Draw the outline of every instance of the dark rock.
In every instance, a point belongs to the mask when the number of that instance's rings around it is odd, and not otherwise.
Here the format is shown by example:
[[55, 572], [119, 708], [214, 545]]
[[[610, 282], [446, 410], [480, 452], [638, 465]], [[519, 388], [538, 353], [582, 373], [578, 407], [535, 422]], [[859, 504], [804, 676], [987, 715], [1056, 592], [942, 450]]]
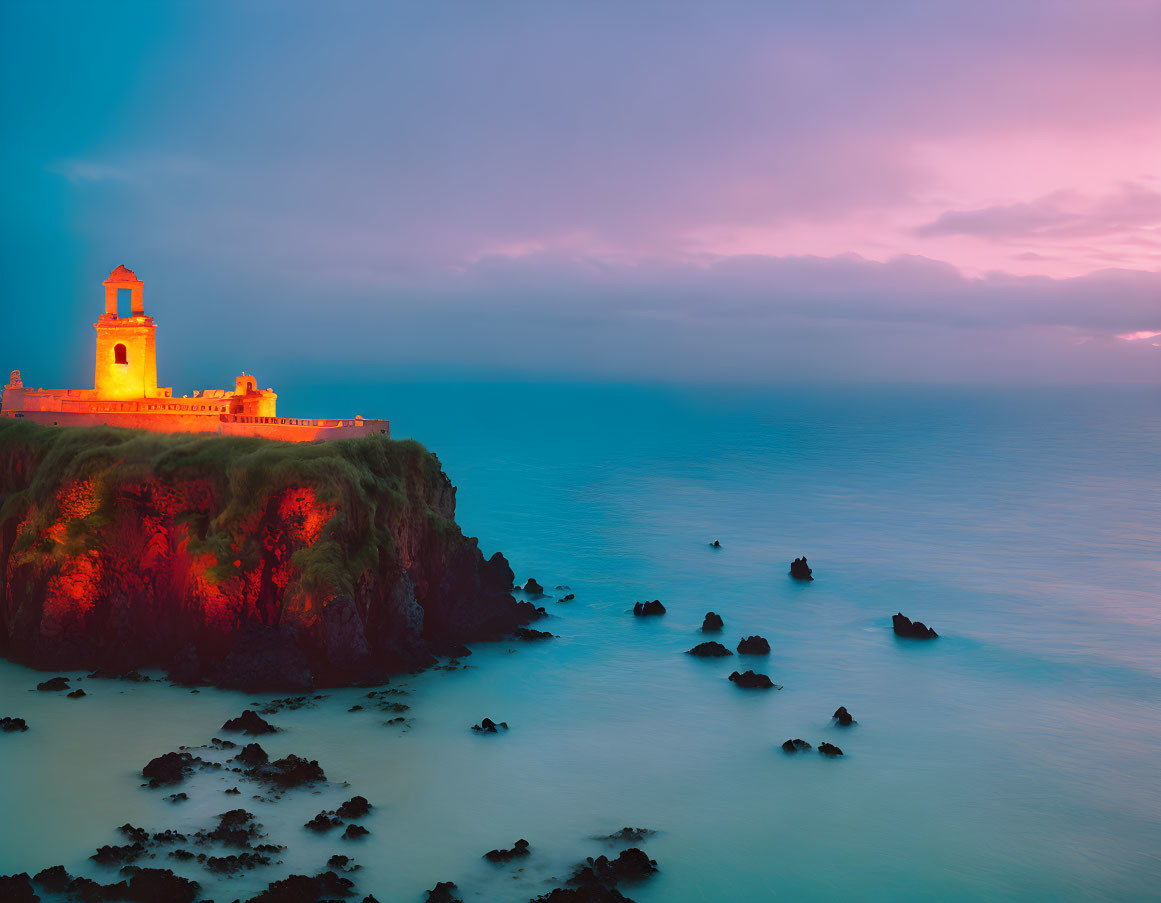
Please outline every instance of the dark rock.
[[513, 635], [518, 639], [529, 640], [540, 640], [544, 639], [555, 638], [555, 635], [550, 632], [524, 627], [520, 627], [515, 630]]
[[850, 726], [855, 723], [856, 723], [848, 711], [845, 706], [840, 706], [834, 713], [832, 717], [837, 720], [838, 724], [841, 726]]
[[126, 845], [106, 845], [99, 847], [90, 858], [103, 865], [121, 864], [134, 861], [148, 851], [143, 843], [136, 841]]
[[642, 881], [657, 871], [657, 863], [652, 860], [640, 848], [632, 847], [621, 852], [617, 858], [612, 860], [603, 855], [596, 858], [589, 858], [586, 865], [582, 867], [566, 882], [574, 886], [597, 886], [614, 887], [624, 881]]
[[250, 692], [262, 692], [281, 689], [308, 690], [314, 688], [314, 676], [296, 629], [288, 625], [271, 626], [260, 624], [249, 624], [238, 633], [233, 649], [227, 654], [214, 680], [219, 686]]
[[240, 795], [240, 791], [235, 785], [235, 787], [227, 789], [223, 792], [228, 795]]
[[37, 691], [56, 692], [69, 689], [69, 679], [62, 676], [58, 676], [37, 684]]
[[484, 854], [484, 858], [491, 862], [498, 863], [508, 862], [517, 857], [529, 855], [530, 851], [530, 846], [528, 841], [523, 839], [518, 839], [511, 849], [506, 850], [494, 849]]
[[768, 689], [776, 686], [767, 675], [758, 673], [748, 669], [745, 673], [733, 672], [728, 679], [740, 687], [750, 689], [754, 688], [763, 689]]
[[135, 844], [144, 844], [146, 840], [149, 840], [149, 832], [143, 828], [139, 828], [126, 822], [117, 829], [125, 839], [134, 841]]
[[185, 792], [179, 792], [166, 797], [169, 802], [174, 803], [188, 801], [189, 797]]
[[733, 654], [730, 650], [720, 643], [711, 641], [701, 643], [687, 651], [687, 654], [699, 657], [719, 657], [730, 656]]
[[179, 876], [167, 869], [141, 868], [134, 872], [128, 883], [128, 890], [121, 898], [115, 897], [111, 899], [123, 899], [140, 903], [193, 903], [200, 888], [198, 882]]
[[813, 580], [812, 574], [812, 570], [807, 564], [807, 560], [805, 556], [796, 559], [791, 563], [790, 570], [791, 577], [795, 579], [807, 581]]
[[770, 653], [771, 649], [768, 640], [758, 635], [753, 635], [740, 640], [737, 649], [740, 654], [759, 655], [765, 655]]
[[19, 732], [28, 730], [28, 726], [24, 718], [4, 716], [6, 717], [0, 717], [0, 731], [5, 732]]
[[343, 839], [350, 840], [359, 838], [367, 835], [371, 832], [366, 828], [360, 825], [354, 824], [348, 824], [342, 836]]
[[901, 613], [898, 613], [892, 617], [894, 634], [901, 637], [919, 639], [931, 639], [939, 636], [934, 629], [926, 626], [923, 622], [917, 621], [913, 622]]
[[824, 742], [819, 745], [818, 750], [821, 754], [831, 757], [842, 756], [843, 754], [842, 750], [838, 747], [828, 742]]
[[780, 746], [786, 753], [794, 753], [811, 749], [811, 744], [801, 739], [788, 739]]
[[68, 698], [73, 698], [73, 699], [86, 697], [87, 693], [81, 688], [78, 688], [66, 694]]
[[230, 719], [223, 724], [222, 730], [237, 731], [252, 735], [258, 735], [278, 732], [279, 729], [268, 722], [252, 710], [247, 709], [238, 717]]
[[242, 763], [251, 767], [255, 767], [267, 764], [269, 761], [268, 753], [257, 743], [249, 743], [234, 758]]
[[303, 826], [309, 829], [321, 833], [343, 825], [343, 820], [325, 812], [320, 812]]
[[702, 632], [714, 632], [719, 631], [723, 628], [724, 624], [723, 620], [721, 616], [711, 611], [705, 615], [701, 629]]
[[291, 875], [284, 879], [273, 882], [263, 891], [250, 899], [249, 903], [314, 903], [321, 898], [349, 897], [354, 890], [354, 883], [332, 871], [327, 871], [315, 876]]
[[480, 723], [472, 727], [473, 731], [484, 733], [498, 733], [498, 729], [508, 730], [508, 726], [506, 722], [495, 723], [492, 719], [485, 717]]
[[569, 593], [564, 596], [558, 599], [558, 603], [566, 603], [575, 600], [575, 594]]
[[535, 898], [531, 903], [634, 903], [631, 899], [623, 895], [615, 888], [600, 886], [584, 886], [571, 888], [556, 888], [549, 893]]
[[634, 615], [641, 616], [662, 615], [666, 613], [664, 605], [658, 600], [637, 602], [634, 607], [633, 611]]
[[73, 878], [60, 864], [43, 870], [34, 876], [33, 881], [49, 892], [58, 894], [64, 893]]
[[721, 544], [720, 541], [715, 539], [710, 545], [714, 548], [721, 548]]
[[452, 882], [438, 882], [435, 887], [427, 892], [427, 897], [425, 903], [462, 903], [461, 898], [456, 894], [457, 888], [456, 884]]
[[26, 873], [0, 876], [0, 899], [8, 903], [38, 903], [40, 897], [35, 893], [30, 876]]
[[356, 796], [351, 799], [341, 804], [337, 811], [337, 815], [345, 819], [353, 819], [363, 817], [369, 813], [371, 806], [365, 797], [361, 796]]
[[544, 588], [535, 579], [530, 577], [526, 582], [523, 588], [524, 593], [536, 595], [542, 595], [544, 592]]
[[640, 843], [646, 838], [656, 833], [656, 832], [650, 829], [628, 827], [624, 827], [617, 832], [600, 839], [611, 841], [617, 843]]
[[248, 776], [281, 788], [290, 788], [325, 781], [325, 773], [317, 761], [305, 759], [293, 754], [286, 757], [267, 764], [254, 766], [247, 771]]
[[142, 770], [143, 776], [149, 779], [149, 786], [153, 788], [179, 783], [189, 774], [192, 773], [194, 765], [201, 760], [186, 752], [167, 752], [161, 756], [154, 758]]

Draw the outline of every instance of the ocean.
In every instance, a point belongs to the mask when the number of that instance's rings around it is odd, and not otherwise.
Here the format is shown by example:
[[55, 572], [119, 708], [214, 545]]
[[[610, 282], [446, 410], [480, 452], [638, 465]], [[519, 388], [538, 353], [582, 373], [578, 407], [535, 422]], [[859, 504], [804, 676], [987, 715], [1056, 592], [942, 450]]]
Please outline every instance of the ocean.
[[[205, 772], [188, 781], [186, 803], [141, 787], [140, 767], [163, 751], [206, 743], [257, 697], [205, 688], [196, 693], [160, 682], [83, 680], [84, 700], [34, 691], [45, 674], [0, 662], [0, 714], [25, 717], [30, 731], [0, 736], [0, 874], [58, 865], [111, 882], [117, 871], [86, 860], [99, 845], [119, 843], [118, 824], [193, 830], [238, 804], [256, 813], [272, 842], [287, 845], [282, 865], [226, 879], [164, 858], [148, 862], [197, 878], [218, 903], [248, 896], [288, 872], [315, 874], [335, 852], [356, 858], [358, 896], [417, 902], [438, 881], [455, 881], [465, 901], [525, 901], [558, 885], [583, 858], [613, 851], [601, 838], [627, 825], [655, 830], [641, 845], [660, 866], [656, 877], [621, 890], [640, 903], [758, 900], [1158, 900], [1161, 871], [1161, 393], [1150, 387], [1046, 388], [853, 387], [775, 389], [673, 386], [421, 382], [360, 386], [336, 413], [327, 388], [279, 385], [286, 416], [380, 415], [436, 452], [458, 490], [458, 523], [486, 552], [503, 551], [521, 583], [531, 575], [546, 587], [551, 641], [476, 644], [464, 670], [435, 670], [391, 680], [409, 709], [401, 726], [370, 706], [352, 713], [367, 689], [329, 690], [310, 707], [268, 716], [285, 731], [260, 740], [268, 752], [317, 758], [333, 783], [268, 801], [223, 795], [236, 776]], [[771, 641], [769, 658], [698, 659], [683, 653], [702, 640], [701, 619], [711, 609], [724, 617], [723, 643], [758, 633]], [[307, 832], [303, 822], [358, 792], [375, 806], [360, 842]], [[935, 627], [937, 641], [896, 639], [890, 622], [897, 611]], [[726, 676], [750, 668], [769, 674], [782, 690], [739, 690]], [[504, 866], [483, 861], [483, 852], [527, 838], [532, 854]], [[788, 737], [840, 745], [842, 758], [781, 751]], [[485, 716], [510, 724], [507, 734], [481, 736], [468, 729]], [[634, 618], [633, 602], [660, 598], [664, 617]], [[815, 581], [790, 580], [789, 561], [807, 555]], [[829, 717], [842, 704], [858, 722], [843, 729]]]

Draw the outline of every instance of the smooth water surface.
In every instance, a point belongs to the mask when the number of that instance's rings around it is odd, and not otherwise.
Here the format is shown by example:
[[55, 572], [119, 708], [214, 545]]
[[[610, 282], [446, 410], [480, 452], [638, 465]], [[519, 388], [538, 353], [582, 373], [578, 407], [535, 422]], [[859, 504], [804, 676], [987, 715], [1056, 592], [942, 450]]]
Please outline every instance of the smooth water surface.
[[[271, 752], [317, 757], [336, 786], [290, 793], [275, 803], [221, 795], [235, 776], [200, 775], [184, 787], [192, 800], [176, 806], [140, 786], [140, 766], [176, 746], [205, 744], [251, 697], [214, 690], [86, 679], [81, 701], [31, 690], [45, 675], [0, 663], [0, 713], [26, 717], [30, 732], [0, 736], [0, 874], [57, 864], [110, 881], [114, 873], [84, 860], [123, 823], [192, 829], [235, 804], [249, 807], [288, 850], [283, 866], [224, 880], [184, 867], [219, 902], [246, 896], [289, 871], [314, 873], [337, 851], [357, 857], [359, 895], [413, 902], [438, 880], [455, 880], [467, 900], [524, 901], [551, 888], [581, 858], [609, 850], [594, 838], [631, 824], [659, 831], [643, 845], [662, 867], [653, 881], [623, 890], [641, 903], [778, 899], [1155, 900], [1161, 877], [1161, 412], [1156, 390], [1129, 388], [1058, 390], [881, 389], [794, 391], [559, 385], [395, 385], [360, 389], [355, 412], [391, 418], [394, 436], [415, 436], [436, 452], [458, 488], [459, 522], [487, 553], [504, 551], [521, 581], [533, 575], [549, 589], [551, 642], [478, 645], [463, 671], [432, 671], [393, 680], [412, 707], [410, 727], [385, 726], [382, 712], [347, 712], [367, 690], [331, 691], [313, 707], [269, 716], [286, 731], [261, 742]], [[770, 659], [699, 660], [686, 655], [708, 610], [723, 614], [727, 646], [754, 632], [770, 638]], [[369, 838], [355, 844], [305, 831], [303, 821], [356, 792], [375, 803]], [[324, 390], [280, 385], [286, 414], [331, 415]], [[942, 637], [928, 644], [894, 638], [889, 619], [897, 610], [936, 626]], [[840, 744], [844, 758], [783, 754], [778, 745], [791, 736]], [[482, 852], [527, 837], [534, 855], [509, 867], [482, 862]], [[732, 669], [766, 671], [784, 690], [743, 692], [725, 680]], [[478, 737], [467, 728], [485, 715], [511, 723], [508, 735]], [[805, 553], [816, 572], [813, 584], [790, 581], [788, 561]], [[633, 618], [634, 600], [663, 600], [664, 618]], [[858, 725], [833, 727], [830, 712], [848, 706]]]

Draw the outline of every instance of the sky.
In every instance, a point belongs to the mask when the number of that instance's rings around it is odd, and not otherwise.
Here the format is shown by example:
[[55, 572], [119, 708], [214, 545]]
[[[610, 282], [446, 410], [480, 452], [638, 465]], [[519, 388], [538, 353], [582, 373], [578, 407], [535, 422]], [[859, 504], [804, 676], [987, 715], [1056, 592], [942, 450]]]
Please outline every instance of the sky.
[[26, 385], [91, 386], [93, 322], [103, 308], [102, 278], [122, 262], [144, 279], [146, 311], [157, 318], [160, 380], [178, 390], [228, 385], [243, 368], [265, 384], [383, 378], [586, 379], [638, 381], [1062, 383], [1161, 382], [1161, 0], [714, 2], [224, 2], [0, 2], [0, 255], [6, 290], [0, 369], [21, 368]]

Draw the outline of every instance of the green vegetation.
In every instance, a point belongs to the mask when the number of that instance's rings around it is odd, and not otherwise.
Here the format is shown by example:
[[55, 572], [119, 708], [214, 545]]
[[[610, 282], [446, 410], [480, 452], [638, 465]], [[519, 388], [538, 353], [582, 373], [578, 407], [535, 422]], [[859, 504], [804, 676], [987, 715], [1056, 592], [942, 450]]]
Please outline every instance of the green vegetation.
[[[113, 520], [118, 506], [150, 484], [160, 503], [172, 507], [163, 512], [191, 530], [190, 550], [196, 554], [212, 553], [218, 563], [210, 572], [211, 579], [225, 579], [256, 564], [263, 551], [254, 527], [270, 500], [289, 488], [311, 487], [320, 503], [336, 509], [317, 543], [297, 551], [292, 558], [304, 587], [351, 591], [360, 574], [377, 563], [382, 552], [396, 556], [393, 528], [405, 519], [423, 529], [456, 530], [454, 523], [435, 507], [446, 483], [437, 458], [414, 440], [391, 440], [379, 435], [309, 444], [253, 438], [161, 433], [104, 427], [78, 428], [40, 426], [27, 421], [0, 419], [0, 524], [32, 511], [31, 529], [23, 531], [17, 554], [37, 543], [37, 554], [70, 555], [98, 548], [108, 539], [101, 530]], [[63, 538], [45, 540], [46, 529], [61, 517], [56, 495], [61, 487], [77, 481], [92, 481], [91, 510], [66, 522]], [[177, 490], [176, 497], [160, 502], [167, 489]], [[210, 490], [197, 493], [190, 486], [195, 483]]]

